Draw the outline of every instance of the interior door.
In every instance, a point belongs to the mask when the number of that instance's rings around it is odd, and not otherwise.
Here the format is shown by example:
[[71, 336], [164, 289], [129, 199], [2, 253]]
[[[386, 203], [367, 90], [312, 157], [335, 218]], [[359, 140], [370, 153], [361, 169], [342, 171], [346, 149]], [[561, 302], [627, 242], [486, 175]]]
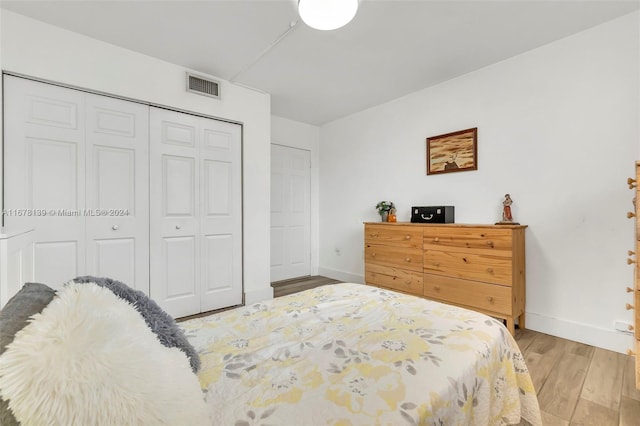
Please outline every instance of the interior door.
[[85, 272], [85, 219], [82, 211], [85, 205], [85, 159], [84, 93], [16, 77], [4, 76], [4, 198], [6, 213], [3, 224], [8, 227], [34, 229], [34, 280], [58, 288], [65, 282]]
[[119, 280], [145, 293], [149, 293], [149, 205], [148, 187], [149, 106], [108, 97], [86, 94], [86, 148], [87, 152], [86, 183], [86, 213], [87, 274], [108, 277]]
[[277, 145], [272, 145], [271, 152], [271, 282], [310, 275], [311, 268], [310, 227], [310, 151]]

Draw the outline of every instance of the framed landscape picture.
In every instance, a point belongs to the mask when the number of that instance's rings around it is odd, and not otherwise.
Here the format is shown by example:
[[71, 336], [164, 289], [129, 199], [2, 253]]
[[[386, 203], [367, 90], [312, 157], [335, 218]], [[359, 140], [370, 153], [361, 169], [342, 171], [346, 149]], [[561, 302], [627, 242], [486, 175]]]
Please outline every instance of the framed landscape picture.
[[427, 175], [454, 172], [473, 170], [477, 170], [477, 128], [472, 128], [441, 135], [430, 137], [426, 139], [426, 149]]

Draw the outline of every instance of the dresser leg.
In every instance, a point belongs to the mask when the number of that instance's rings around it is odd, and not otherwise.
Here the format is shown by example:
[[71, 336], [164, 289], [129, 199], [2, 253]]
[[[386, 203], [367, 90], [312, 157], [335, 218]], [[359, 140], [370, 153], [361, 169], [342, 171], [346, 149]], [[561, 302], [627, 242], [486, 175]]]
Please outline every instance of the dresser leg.
[[518, 318], [518, 323], [519, 329], [524, 330], [525, 328], [525, 313], [523, 312]]
[[514, 319], [513, 317], [510, 317], [506, 318], [507, 327], [512, 336], [515, 336], [515, 330]]

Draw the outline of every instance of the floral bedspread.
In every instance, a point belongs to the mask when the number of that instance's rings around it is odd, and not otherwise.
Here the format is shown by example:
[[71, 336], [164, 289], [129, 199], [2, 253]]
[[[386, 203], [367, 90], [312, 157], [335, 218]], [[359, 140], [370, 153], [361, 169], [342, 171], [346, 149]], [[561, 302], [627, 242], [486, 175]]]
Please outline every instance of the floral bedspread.
[[483, 314], [374, 287], [347, 283], [320, 287], [269, 301], [181, 323], [189, 339], [199, 352], [202, 363], [199, 379], [213, 414], [214, 424], [227, 425], [423, 425], [491, 425], [518, 424], [522, 417], [533, 425], [541, 425], [538, 401], [521, 352], [512, 337], [501, 323]]

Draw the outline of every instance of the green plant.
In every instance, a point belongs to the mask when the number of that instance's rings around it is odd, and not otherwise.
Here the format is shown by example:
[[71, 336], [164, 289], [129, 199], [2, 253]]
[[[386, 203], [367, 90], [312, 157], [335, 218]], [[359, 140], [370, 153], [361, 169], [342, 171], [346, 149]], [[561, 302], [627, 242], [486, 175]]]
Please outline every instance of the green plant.
[[395, 210], [395, 206], [393, 202], [387, 201], [381, 201], [376, 205], [375, 209], [376, 208], [378, 212], [378, 214], [382, 216], [385, 212], [389, 212], [391, 209]]

